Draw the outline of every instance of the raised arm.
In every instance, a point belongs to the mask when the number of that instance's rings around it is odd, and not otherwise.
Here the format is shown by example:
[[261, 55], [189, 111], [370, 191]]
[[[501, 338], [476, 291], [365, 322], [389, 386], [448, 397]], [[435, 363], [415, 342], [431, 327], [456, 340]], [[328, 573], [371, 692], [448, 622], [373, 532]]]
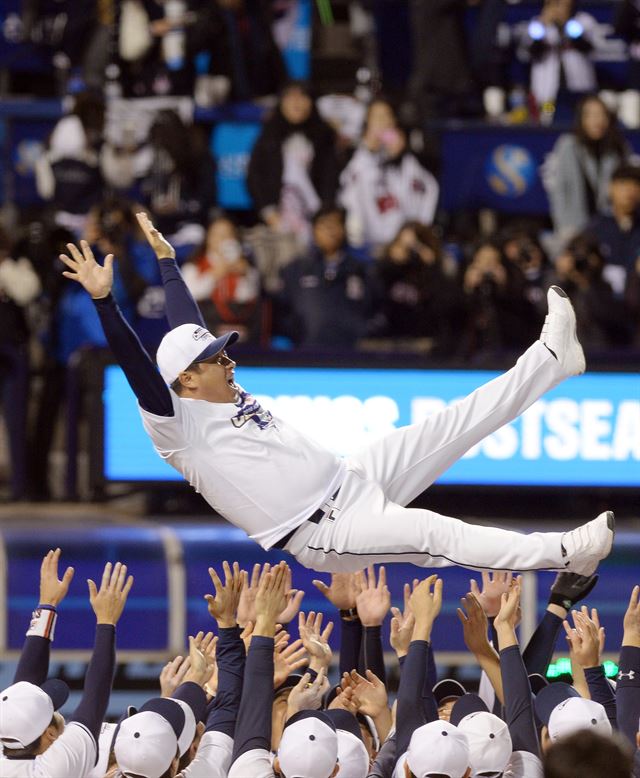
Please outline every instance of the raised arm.
[[129, 325], [124, 318], [111, 293], [113, 282], [113, 255], [107, 255], [102, 267], [96, 260], [87, 241], [81, 241], [79, 248], [73, 244], [67, 244], [70, 256], [62, 254], [60, 258], [69, 269], [63, 275], [81, 284], [93, 300], [109, 345], [124, 373], [142, 408], [157, 415], [173, 417], [174, 413], [170, 392], [148, 354]]
[[26, 681], [39, 686], [46, 680], [49, 668], [50, 650], [54, 635], [57, 618], [57, 607], [66, 595], [75, 570], [69, 566], [61, 580], [58, 579], [58, 564], [61, 552], [59, 548], [47, 553], [42, 562], [40, 573], [40, 588], [38, 606], [33, 613], [13, 682]]
[[619, 662], [619, 669], [616, 688], [617, 710], [618, 725], [621, 732], [631, 743], [634, 747], [637, 745], [636, 736], [640, 714], [640, 585], [633, 588], [623, 624], [623, 634]]
[[166, 297], [165, 304], [166, 315], [171, 329], [187, 323], [196, 324], [207, 328], [198, 306], [185, 283], [175, 260], [175, 251], [171, 245], [155, 227], [146, 212], [138, 212], [136, 216], [147, 240], [158, 258], [160, 271]]
[[382, 644], [381, 630], [384, 619], [389, 611], [391, 604], [390, 592], [386, 584], [386, 572], [384, 566], [379, 566], [377, 582], [374, 565], [370, 565], [367, 570], [358, 572], [355, 577], [356, 586], [358, 593], [356, 599], [357, 610], [363, 629], [360, 657], [358, 669], [361, 675], [365, 674], [367, 670], [371, 670], [386, 685], [386, 672], [384, 662], [384, 654]]
[[340, 676], [358, 667], [362, 634], [362, 625], [356, 610], [356, 592], [354, 584], [354, 573], [333, 573], [331, 577], [330, 586], [320, 580], [313, 580], [313, 585], [338, 609], [341, 621], [339, 664]]

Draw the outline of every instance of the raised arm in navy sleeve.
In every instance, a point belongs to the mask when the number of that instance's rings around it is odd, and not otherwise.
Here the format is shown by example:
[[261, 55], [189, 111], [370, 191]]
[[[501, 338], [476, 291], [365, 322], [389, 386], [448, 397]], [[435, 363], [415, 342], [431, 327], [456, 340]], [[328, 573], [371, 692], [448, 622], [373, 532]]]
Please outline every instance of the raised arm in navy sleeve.
[[416, 729], [429, 721], [437, 720], [438, 716], [437, 707], [434, 699], [431, 716], [425, 715], [422, 694], [426, 678], [429, 643], [423, 640], [413, 640], [410, 645], [409, 650], [403, 665], [397, 697], [396, 730], [397, 752], [398, 757], [405, 753], [408, 748], [413, 733]]
[[[25, 681], [39, 686], [47, 679], [49, 668], [51, 640], [47, 637], [43, 637], [36, 635], [28, 635], [25, 639], [14, 678], [14, 683]], [[42, 612], [49, 611], [53, 620], [57, 609], [51, 605], [39, 605], [38, 610]]]
[[126, 377], [142, 408], [158, 416], [174, 416], [170, 392], [151, 359], [134, 332], [124, 318], [113, 296], [110, 294], [105, 298], [93, 300], [109, 346]]
[[527, 673], [518, 645], [512, 645], [500, 651], [500, 663], [507, 723], [511, 735], [514, 751], [527, 751], [539, 757], [539, 745], [534, 716], [531, 690]]
[[339, 660], [340, 678], [346, 672], [350, 672], [359, 667], [362, 635], [363, 628], [359, 619], [347, 620], [341, 619], [340, 655]]
[[617, 717], [616, 698], [612, 688], [606, 678], [604, 667], [601, 665], [597, 667], [587, 668], [584, 671], [590, 694], [592, 700], [601, 704], [605, 709], [612, 728], [617, 729]]
[[274, 638], [262, 636], [254, 636], [251, 641], [246, 661], [242, 693], [238, 715], [234, 742], [233, 763], [243, 754], [254, 749], [271, 750], [274, 661], [273, 663]]
[[528, 674], [536, 673], [545, 676], [553, 655], [559, 631], [562, 625], [562, 618], [546, 610], [544, 615], [538, 624], [522, 655]]
[[79, 704], [69, 720], [81, 723], [91, 732], [97, 744], [100, 731], [108, 705], [113, 679], [115, 667], [115, 626], [108, 624], [97, 624], [96, 629], [95, 642], [92, 657], [86, 672], [83, 693]]
[[360, 660], [358, 669], [361, 675], [366, 676], [367, 669], [373, 672], [386, 686], [386, 671], [384, 663], [384, 654], [382, 645], [381, 626], [364, 626], [363, 631], [360, 653]]
[[378, 753], [374, 762], [366, 778], [391, 778], [393, 774], [394, 769], [397, 759], [396, 736], [392, 735], [385, 742]]
[[183, 324], [197, 324], [207, 328], [199, 308], [184, 281], [175, 259], [164, 258], [159, 260], [160, 271], [165, 293], [165, 311], [171, 330]]
[[244, 644], [240, 636], [241, 630], [237, 627], [219, 629], [219, 636], [216, 651], [216, 657], [218, 668], [218, 686], [216, 696], [208, 708], [206, 724], [206, 731], [216, 731], [224, 733], [233, 739], [235, 735], [236, 724], [242, 693], [246, 654]]
[[622, 646], [620, 651], [619, 668], [616, 687], [617, 717], [619, 731], [630, 741], [634, 748], [636, 747], [636, 734], [638, 730], [638, 722], [640, 718], [640, 648], [632, 646]]

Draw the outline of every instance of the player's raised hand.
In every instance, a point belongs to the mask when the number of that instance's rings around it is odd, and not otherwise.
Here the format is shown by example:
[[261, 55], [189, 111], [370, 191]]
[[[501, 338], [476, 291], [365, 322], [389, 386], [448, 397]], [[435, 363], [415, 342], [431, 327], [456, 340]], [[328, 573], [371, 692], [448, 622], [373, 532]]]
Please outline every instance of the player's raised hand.
[[287, 603], [285, 607], [278, 617], [278, 622], [284, 625], [289, 624], [299, 612], [305, 593], [303, 590], [292, 589], [292, 571], [288, 567], [286, 586]]
[[299, 615], [299, 634], [303, 645], [310, 657], [310, 668], [318, 672], [323, 668], [328, 668], [331, 662], [332, 654], [328, 641], [334, 626], [330, 621], [322, 631], [323, 614], [312, 611], [305, 615], [302, 611]]
[[70, 269], [62, 272], [64, 276], [80, 283], [93, 299], [100, 299], [105, 297], [110, 293], [113, 283], [113, 254], [108, 254], [104, 260], [104, 265], [100, 265], [96, 260], [88, 243], [82, 239], [80, 243], [80, 249], [72, 243], [66, 244], [70, 255], [62, 254], [58, 258]]
[[261, 577], [255, 600], [256, 621], [253, 635], [275, 636], [277, 618], [286, 606], [287, 563], [281, 562]]
[[584, 669], [596, 667], [600, 665], [598, 628], [592, 620], [586, 615], [575, 610], [572, 613], [574, 628], [570, 628], [568, 620], [562, 621], [570, 648], [572, 663], [576, 662]]
[[159, 231], [157, 230], [146, 212], [137, 212], [136, 217], [138, 222], [148, 242], [155, 253], [158, 259], [165, 258], [175, 258], [175, 250]]
[[502, 594], [509, 591], [512, 582], [513, 574], [507, 571], [496, 571], [492, 573], [486, 571], [482, 571], [482, 590], [480, 590], [475, 579], [470, 579], [470, 586], [471, 592], [475, 597], [488, 617], [495, 617], [499, 611], [501, 606], [501, 598]]
[[325, 670], [323, 667], [312, 682], [310, 673], [305, 673], [299, 682], [291, 691], [287, 703], [287, 719], [302, 710], [316, 710], [320, 709], [323, 695], [329, 689], [329, 682], [325, 675]]
[[320, 580], [313, 580], [313, 584], [326, 598], [331, 603], [340, 610], [348, 610], [356, 607], [356, 596], [357, 592], [353, 573], [333, 573], [331, 576], [331, 581], [330, 586]]
[[[404, 607], [403, 611], [395, 607], [390, 608], [393, 615], [391, 620], [390, 637], [390, 642], [395, 651], [399, 659], [408, 653], [409, 646], [411, 641], [415, 620], [409, 604], [412, 588], [409, 583], [405, 583], [403, 588], [404, 602]], [[414, 589], [418, 583], [417, 578], [414, 582]]]
[[63, 575], [62, 579], [58, 579], [58, 567], [61, 551], [59, 547], [55, 550], [50, 550], [43, 559], [40, 572], [40, 587], [39, 604], [55, 606], [59, 605], [65, 597], [74, 574], [74, 567], [68, 567]]
[[167, 698], [172, 697], [177, 688], [184, 682], [184, 679], [190, 667], [190, 660], [188, 656], [186, 658], [181, 655], [179, 655], [165, 665], [160, 674], [159, 679], [161, 692], [161, 696]]
[[375, 719], [388, 707], [388, 694], [384, 683], [370, 670], [366, 670], [366, 677], [361, 676], [356, 670], [352, 670], [351, 673], [344, 673], [341, 685], [344, 690], [349, 686], [353, 687], [354, 699], [360, 712]]
[[308, 660], [301, 638], [289, 644], [287, 639], [276, 643], [274, 647], [274, 689], [277, 689], [286, 679], [290, 675], [294, 673], [300, 668], [308, 664]]
[[515, 630], [520, 618], [520, 600], [522, 579], [520, 575], [518, 578], [513, 580], [511, 587], [508, 593], [503, 593], [501, 599], [501, 607], [494, 621], [494, 625], [499, 637], [500, 648], [502, 649], [512, 645], [517, 645], [517, 640]]
[[477, 656], [481, 656], [493, 653], [488, 637], [488, 618], [478, 599], [473, 593], [469, 592], [461, 601], [463, 608], [457, 608], [457, 614], [462, 625], [465, 644], [470, 652]]
[[379, 566], [377, 582], [374, 566], [370, 565], [367, 570], [356, 573], [355, 578], [355, 583], [357, 591], [356, 604], [358, 615], [363, 626], [368, 627], [381, 625], [390, 609], [391, 601], [390, 592], [386, 584], [386, 571], [384, 566]]
[[411, 593], [409, 600], [409, 606], [415, 618], [415, 625], [412, 640], [429, 640], [433, 624], [441, 610], [442, 604], [443, 581], [434, 574], [420, 582]]
[[227, 561], [223, 561], [223, 569], [225, 580], [223, 584], [216, 571], [210, 567], [208, 571], [215, 589], [215, 596], [208, 594], [204, 596], [208, 603], [209, 614], [216, 619], [219, 628], [228, 628], [237, 626], [237, 612], [242, 590], [246, 579], [246, 572], [241, 570], [237, 562], [233, 562], [233, 570]]
[[627, 610], [624, 617], [623, 624], [623, 638], [622, 645], [640, 647], [640, 586], [636, 585], [632, 590]]
[[126, 601], [134, 580], [131, 574], [127, 579], [127, 566], [118, 562], [114, 565], [109, 562], [105, 566], [99, 590], [93, 580], [88, 579], [90, 602], [96, 616], [97, 624], [107, 624], [116, 625], [124, 609]]

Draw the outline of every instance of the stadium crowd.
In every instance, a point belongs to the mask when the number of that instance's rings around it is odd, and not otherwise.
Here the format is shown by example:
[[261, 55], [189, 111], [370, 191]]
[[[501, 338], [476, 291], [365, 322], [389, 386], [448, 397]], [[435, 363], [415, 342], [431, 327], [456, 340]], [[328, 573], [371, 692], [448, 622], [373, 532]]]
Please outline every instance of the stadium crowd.
[[[527, 646], [520, 647], [518, 636], [523, 579], [507, 572], [483, 573], [481, 586], [474, 578], [457, 611], [466, 646], [482, 672], [478, 689], [471, 690], [452, 678], [438, 678], [433, 652], [438, 643], [438, 617], [443, 604], [443, 580], [434, 575], [404, 584], [404, 608], [392, 608], [384, 567], [332, 576], [330, 583], [312, 582], [326, 599], [328, 616], [341, 622], [340, 646], [335, 658], [329, 640], [334, 625], [321, 613], [300, 611], [304, 592], [295, 590], [287, 563], [256, 565], [250, 573], [224, 561], [222, 571], [208, 569], [214, 589], [202, 607], [202, 631], [189, 638], [189, 652], [165, 664], [159, 678], [159, 694], [137, 709], [128, 706], [116, 721], [104, 721], [117, 657], [115, 629], [134, 581], [123, 564], [106, 565], [99, 585], [89, 580], [89, 600], [96, 617], [95, 643], [79, 704], [72, 713], [60, 715], [70, 692], [64, 681], [48, 678], [50, 651], [59, 611], [73, 578], [73, 567], [59, 577], [60, 548], [45, 555], [41, 568], [39, 596], [12, 685], [0, 692], [0, 775], [4, 778], [156, 778], [228, 776], [232, 778], [428, 778], [546, 776], [550, 778], [628, 778], [640, 775], [640, 587], [634, 586], [624, 617], [617, 681], [607, 680], [602, 662], [605, 635], [596, 610], [577, 605], [591, 593], [599, 577], [560, 572], [551, 587], [547, 608]], [[559, 635], [566, 638], [572, 668], [569, 680], [548, 682], [546, 675]], [[390, 640], [400, 681], [396, 692], [390, 687], [381, 636], [390, 613]]]
[[[298, 6], [294, 0], [136, 0], [45, 4], [24, 0], [21, 14], [4, 28], [54, 54], [54, 92], [66, 95], [67, 110], [49, 135], [35, 171], [42, 204], [0, 227], [0, 374], [13, 467], [10, 497], [44, 499], [50, 497], [50, 453], [68, 389], [69, 372], [86, 353], [106, 345], [95, 311], [83, 291], [63, 281], [58, 256], [69, 243], [84, 237], [98, 255], [116, 254], [115, 297], [144, 345], [153, 354], [166, 328], [159, 270], [133, 216], [143, 206], [175, 247], [187, 282], [214, 335], [237, 329], [247, 350], [284, 349], [324, 355], [357, 351], [407, 354], [422, 363], [490, 364], [522, 350], [541, 329], [547, 286], [557, 283], [567, 291], [577, 312], [580, 338], [590, 356], [631, 358], [640, 345], [640, 169], [621, 125], [634, 126], [635, 50], [639, 11], [631, 0], [611, 8], [611, 22], [628, 47], [629, 88], [614, 94], [593, 63], [595, 21], [571, 0], [544, 0], [534, 17], [506, 33], [501, 0], [445, 2], [415, 0], [408, 6], [415, 43], [411, 76], [404, 92], [381, 83], [361, 41], [360, 73], [369, 72], [368, 86], [349, 94], [318, 94], [312, 84], [289, 80], [280, 46]], [[434, 117], [482, 117], [506, 123], [549, 122], [575, 112], [575, 129], [560, 136], [541, 173], [551, 212], [517, 220], [447, 212], [440, 205], [439, 161], [430, 142]], [[254, 209], [231, 213], [219, 209], [215, 164], [204, 125], [186, 120], [178, 102], [152, 112], [137, 108], [114, 136], [111, 109], [116, 95], [130, 100], [187, 98], [204, 107], [255, 101], [266, 107], [264, 123], [249, 158], [245, 179]], [[15, 74], [8, 80], [15, 93], [46, 94], [47, 82]], [[383, 26], [385, 2], [351, 3], [373, 20], [367, 29]], [[469, 6], [475, 6], [477, 38], [470, 41], [463, 22]], [[527, 83], [513, 83], [510, 66], [517, 59], [525, 68]], [[426, 29], [436, 45], [418, 46]], [[525, 103], [512, 104], [515, 93], [525, 93]]]

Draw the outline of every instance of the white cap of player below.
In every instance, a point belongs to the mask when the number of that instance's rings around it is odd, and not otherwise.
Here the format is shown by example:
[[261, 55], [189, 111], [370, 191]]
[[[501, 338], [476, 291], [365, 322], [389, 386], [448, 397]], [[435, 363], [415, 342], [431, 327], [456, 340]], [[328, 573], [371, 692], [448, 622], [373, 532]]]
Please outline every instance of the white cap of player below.
[[411, 738], [406, 757], [409, 768], [416, 778], [421, 778], [433, 774], [445, 775], [451, 778], [463, 778], [470, 765], [470, 755], [468, 742], [465, 734], [456, 727], [445, 721], [440, 720], [427, 723], [415, 730]]
[[229, 332], [220, 337], [216, 338], [205, 328], [197, 324], [183, 324], [169, 331], [163, 338], [157, 351], [156, 359], [160, 373], [167, 384], [171, 385], [185, 369], [195, 362], [202, 361], [214, 356], [237, 341], [239, 336], [237, 331]]
[[498, 775], [503, 773], [512, 756], [512, 740], [506, 723], [492, 713], [480, 711], [472, 713], [466, 716], [459, 722], [458, 727], [466, 736], [469, 744], [472, 776], [492, 774]]
[[592, 729], [604, 736], [611, 735], [612, 731], [611, 723], [607, 717], [605, 707], [597, 702], [579, 697], [572, 697], [560, 703], [553, 709], [548, 722], [548, 731], [550, 739], [554, 742], [584, 729]]
[[181, 706], [175, 704], [175, 700], [157, 698], [143, 705], [144, 710], [122, 721], [115, 738], [114, 751], [120, 771], [124, 776], [131, 775], [142, 776], [146, 778], [159, 778], [170, 768], [172, 761], [179, 755], [178, 740], [185, 723], [185, 715]]
[[335, 771], [338, 758], [338, 740], [335, 726], [329, 717], [320, 711], [303, 710], [293, 716], [287, 722], [278, 749], [277, 756], [281, 773], [288, 778], [330, 778]]
[[538, 757], [531, 753], [523, 751], [515, 751], [512, 754], [508, 765], [503, 774], [503, 778], [543, 778], [544, 772], [541, 761]]
[[54, 711], [63, 706], [69, 695], [68, 686], [62, 681], [52, 678], [40, 686], [24, 681], [16, 683], [0, 692], [0, 743], [5, 750], [26, 748], [36, 741], [45, 731], [51, 722]]

